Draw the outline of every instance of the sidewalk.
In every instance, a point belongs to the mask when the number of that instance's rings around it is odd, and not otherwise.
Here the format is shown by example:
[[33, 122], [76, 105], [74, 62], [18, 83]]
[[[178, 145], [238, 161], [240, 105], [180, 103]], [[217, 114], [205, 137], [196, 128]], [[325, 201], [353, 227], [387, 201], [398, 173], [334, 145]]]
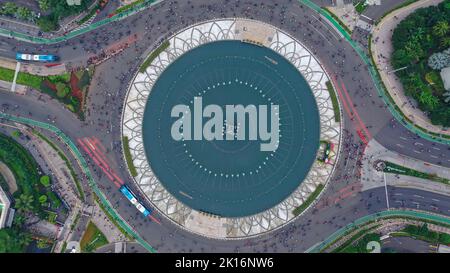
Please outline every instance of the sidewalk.
[[[21, 62], [20, 71], [21, 72], [29, 73], [30, 74], [42, 76], [57, 75], [62, 74], [66, 72], [66, 67], [64, 63], [59, 64], [59, 65], [48, 67], [42, 64], [37, 64], [31, 63]], [[3, 67], [8, 69], [15, 70], [16, 68], [17, 61], [15, 60], [10, 59], [2, 57], [0, 57], [0, 67]]]
[[394, 70], [391, 65], [390, 61], [390, 57], [393, 51], [391, 40], [393, 31], [402, 20], [417, 9], [438, 4], [444, 0], [422, 0], [397, 10], [391, 13], [380, 21], [381, 22], [373, 29], [371, 52], [378, 70], [387, 90], [397, 106], [399, 107], [405, 116], [406, 116], [416, 125], [426, 129], [431, 132], [439, 134], [449, 134], [448, 131], [443, 130], [442, 126], [432, 125], [429, 119], [421, 110], [417, 108], [416, 103], [412, 98], [407, 97], [404, 93], [403, 87], [401, 83], [394, 73], [388, 74], [388, 72]]
[[67, 40], [79, 35], [83, 34], [98, 28], [102, 26], [112, 22], [119, 21], [135, 14], [149, 7], [158, 4], [164, 0], [147, 0], [141, 3], [140, 3], [125, 11], [118, 13], [111, 17], [108, 16], [105, 18], [95, 22], [82, 28], [77, 28], [77, 25], [73, 26], [69, 26], [69, 23], [65, 24], [65, 29], [62, 27], [58, 32], [46, 33], [42, 33], [42, 35], [35, 35], [22, 31], [17, 31], [12, 29], [0, 27], [0, 36], [2, 36], [32, 43], [41, 44], [49, 44], [67, 41]]
[[385, 173], [376, 170], [373, 166], [377, 160], [386, 160], [399, 165], [426, 173], [435, 174], [440, 177], [450, 179], [450, 169], [443, 167], [431, 164], [412, 158], [398, 154], [388, 150], [381, 145], [376, 140], [372, 139], [367, 146], [364, 157], [362, 161], [361, 175], [362, 189], [363, 191], [379, 187], [384, 187], [386, 178], [386, 184], [392, 186], [413, 188], [446, 195], [450, 196], [450, 186], [445, 184], [425, 179], [409, 176], [390, 173]]

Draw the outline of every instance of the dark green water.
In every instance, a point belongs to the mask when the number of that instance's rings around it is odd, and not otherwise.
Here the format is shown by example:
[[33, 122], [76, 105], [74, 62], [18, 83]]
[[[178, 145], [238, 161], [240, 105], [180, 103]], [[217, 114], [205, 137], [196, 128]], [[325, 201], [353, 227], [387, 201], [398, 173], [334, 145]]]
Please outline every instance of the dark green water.
[[[258, 213], [277, 205], [292, 193], [305, 178], [316, 157], [320, 134], [318, 109], [312, 91], [297, 69], [281, 56], [270, 49], [236, 41], [221, 41], [203, 45], [192, 50], [183, 55], [170, 65], [161, 75], [152, 90], [145, 108], [143, 127], [144, 148], [151, 167], [165, 188], [180, 201], [192, 208], [226, 217], [241, 217]], [[270, 108], [271, 103], [280, 106], [280, 141], [278, 149], [273, 152], [260, 152], [261, 140], [235, 140], [231, 141], [219, 140], [196, 140], [174, 141], [171, 135], [171, 126], [178, 118], [170, 117], [173, 105], [184, 104], [189, 106], [193, 116], [193, 101], [195, 96], [202, 96], [203, 108], [210, 104], [220, 105], [224, 109], [226, 105], [266, 105]], [[210, 118], [204, 118], [204, 123]]]

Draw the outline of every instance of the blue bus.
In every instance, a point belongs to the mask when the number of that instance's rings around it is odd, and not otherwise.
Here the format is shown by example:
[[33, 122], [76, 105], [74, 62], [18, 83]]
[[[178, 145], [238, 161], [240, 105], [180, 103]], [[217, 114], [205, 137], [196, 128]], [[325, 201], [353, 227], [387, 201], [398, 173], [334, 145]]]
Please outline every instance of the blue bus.
[[57, 60], [58, 59], [57, 56], [53, 55], [40, 55], [21, 53], [16, 53], [16, 60], [21, 61], [29, 61], [48, 62], [53, 62]]
[[122, 185], [119, 190], [120, 190], [123, 195], [146, 217], [150, 215], [151, 214], [151, 210], [148, 209], [138, 201], [136, 196], [126, 185]]

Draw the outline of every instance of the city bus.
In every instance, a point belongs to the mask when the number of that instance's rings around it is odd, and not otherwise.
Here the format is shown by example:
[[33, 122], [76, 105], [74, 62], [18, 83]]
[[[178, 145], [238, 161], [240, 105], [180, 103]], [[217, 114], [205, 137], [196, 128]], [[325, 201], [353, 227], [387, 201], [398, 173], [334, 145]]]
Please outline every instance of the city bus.
[[47, 62], [52, 62], [57, 60], [57, 56], [53, 55], [40, 55], [21, 53], [16, 53], [16, 60], [21, 61], [28, 61]]
[[143, 215], [147, 217], [148, 216], [151, 214], [151, 210], [147, 209], [144, 205], [139, 202], [136, 196], [126, 185], [122, 185], [119, 190]]

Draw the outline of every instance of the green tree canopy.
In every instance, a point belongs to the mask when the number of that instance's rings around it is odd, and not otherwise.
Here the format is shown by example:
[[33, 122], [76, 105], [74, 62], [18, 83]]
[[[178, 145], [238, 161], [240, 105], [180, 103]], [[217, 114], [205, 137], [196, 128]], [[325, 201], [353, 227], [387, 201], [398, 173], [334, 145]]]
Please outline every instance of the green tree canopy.
[[50, 177], [46, 175], [42, 176], [40, 178], [40, 183], [45, 187], [49, 187], [50, 185]]
[[446, 35], [448, 32], [450, 28], [449, 29], [449, 25], [447, 21], [438, 21], [433, 27], [433, 31], [435, 35], [442, 37]]
[[21, 194], [15, 201], [16, 201], [16, 205], [14, 206], [20, 211], [18, 212], [31, 211], [33, 208], [33, 201], [34, 199], [32, 195], [25, 194]]

